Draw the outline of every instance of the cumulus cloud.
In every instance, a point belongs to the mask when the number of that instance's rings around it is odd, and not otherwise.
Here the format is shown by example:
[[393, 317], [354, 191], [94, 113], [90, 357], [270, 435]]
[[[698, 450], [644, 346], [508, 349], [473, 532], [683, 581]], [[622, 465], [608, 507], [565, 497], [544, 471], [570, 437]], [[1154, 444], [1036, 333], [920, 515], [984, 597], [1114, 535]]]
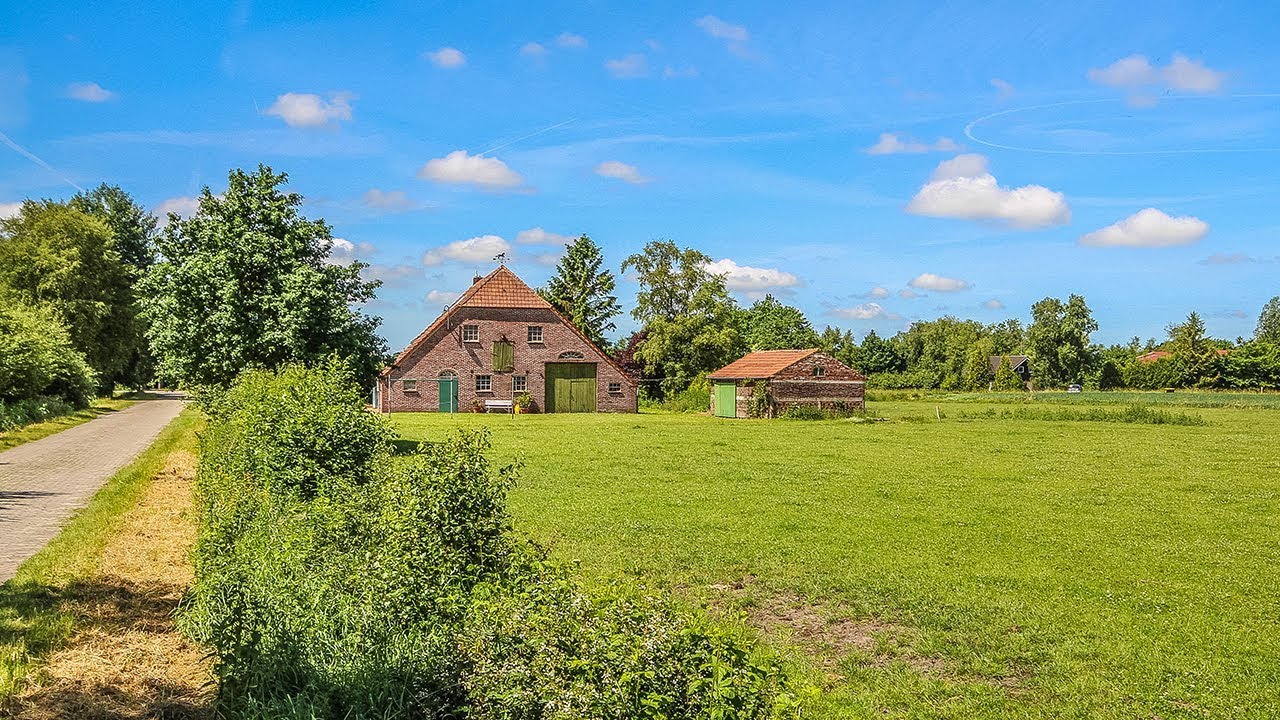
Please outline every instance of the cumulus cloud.
[[960, 279], [944, 277], [931, 273], [924, 273], [914, 278], [908, 283], [910, 287], [922, 290], [942, 292], [954, 292], [969, 289], [969, 283]]
[[330, 264], [348, 264], [354, 260], [367, 258], [376, 252], [375, 246], [368, 242], [354, 243], [344, 238], [334, 237], [329, 246], [329, 253], [325, 261]]
[[921, 294], [909, 288], [905, 288], [897, 291], [897, 296], [902, 299], [909, 300], [923, 296]]
[[[1257, 262], [1255, 257], [1242, 253], [1216, 253], [1211, 255], [1200, 261], [1200, 264], [1207, 265], [1220, 265], [1245, 264]], [[3, 212], [0, 210], [0, 217], [3, 217]]]
[[68, 85], [66, 89], [66, 97], [85, 102], [100, 103], [114, 99], [116, 94], [105, 89], [95, 82], [76, 82]]
[[395, 288], [409, 287], [416, 284], [422, 280], [423, 272], [421, 266], [407, 264], [384, 265], [374, 264], [365, 266], [361, 271], [361, 277], [367, 281], [372, 280], [380, 280], [385, 287]]
[[548, 52], [547, 48], [540, 43], [536, 42], [529, 42], [520, 47], [520, 54], [525, 57], [538, 58], [544, 57]]
[[706, 15], [696, 20], [694, 24], [712, 37], [726, 42], [727, 47], [732, 53], [742, 56], [747, 55], [746, 44], [750, 38], [750, 34], [745, 27], [727, 22], [713, 15]]
[[455, 150], [444, 157], [430, 160], [419, 169], [416, 177], [437, 182], [455, 184], [472, 184], [492, 189], [513, 188], [523, 184], [523, 178], [499, 159], [477, 155], [470, 155], [466, 150]]
[[464, 66], [467, 62], [465, 54], [453, 47], [442, 47], [440, 49], [423, 53], [423, 57], [431, 62], [438, 67], [448, 69], [454, 69]]
[[356, 97], [348, 92], [332, 93], [327, 100], [316, 94], [290, 92], [280, 95], [264, 114], [279, 118], [292, 127], [325, 127], [333, 125], [340, 121], [350, 121], [352, 117], [351, 101]]
[[889, 312], [879, 304], [874, 302], [857, 305], [847, 308], [839, 308], [832, 310], [832, 314], [842, 319], [867, 321], [872, 320], [899, 320], [901, 316]]
[[559, 47], [567, 49], [581, 49], [587, 47], [588, 43], [587, 39], [583, 36], [568, 32], [562, 32], [556, 39], [556, 43]]
[[460, 297], [460, 293], [433, 289], [426, 293], [424, 298], [428, 303], [449, 305], [456, 301]]
[[410, 199], [404, 191], [384, 191], [378, 188], [372, 188], [362, 195], [361, 200], [362, 205], [373, 209], [391, 212], [403, 212], [415, 209], [418, 205]]
[[1168, 247], [1194, 244], [1206, 236], [1211, 227], [1205, 222], [1192, 216], [1172, 217], [1154, 208], [1147, 208], [1114, 224], [1081, 236], [1079, 240], [1081, 245], [1104, 247], [1124, 246], [1129, 247]]
[[648, 182], [652, 179], [642, 175], [636, 166], [618, 161], [606, 161], [600, 163], [595, 169], [595, 173], [600, 176], [622, 180], [631, 184], [643, 184]]
[[456, 241], [428, 251], [423, 256], [422, 261], [424, 265], [431, 266], [439, 265], [449, 261], [474, 263], [492, 260], [497, 255], [511, 252], [511, 245], [502, 237], [495, 235], [484, 235], [464, 240]]
[[711, 274], [724, 276], [727, 289], [745, 292], [761, 292], [765, 290], [787, 288], [798, 286], [801, 282], [796, 275], [773, 268], [761, 268], [739, 265], [734, 260], [727, 258], [705, 264], [704, 269]]
[[963, 149], [950, 138], [942, 137], [932, 143], [924, 143], [907, 136], [894, 133], [881, 133], [878, 142], [866, 149], [867, 154], [876, 155], [908, 153], [947, 152], [954, 152]]
[[1007, 100], [1016, 94], [1016, 88], [1009, 82], [1000, 78], [992, 78], [990, 81], [991, 86], [996, 90], [1000, 100]]
[[604, 64], [605, 69], [616, 78], [623, 79], [631, 79], [643, 77], [648, 74], [648, 66], [647, 59], [642, 53], [632, 53], [619, 58], [606, 60]]
[[153, 210], [153, 214], [161, 218], [167, 218], [170, 213], [174, 213], [183, 218], [188, 218], [195, 214], [198, 208], [199, 198], [195, 197], [182, 196], [167, 199], [158, 204]]
[[22, 202], [16, 202], [12, 203], [0, 203], [0, 219], [6, 219], [16, 217], [19, 213], [22, 206]]
[[1212, 70], [1200, 62], [1175, 52], [1170, 63], [1164, 66], [1155, 66], [1144, 55], [1133, 55], [1117, 60], [1108, 67], [1090, 69], [1087, 74], [1088, 79], [1098, 84], [1134, 91], [1146, 88], [1157, 88], [1199, 93], [1217, 92], [1226, 78], [1226, 73]]
[[918, 215], [998, 222], [1015, 228], [1028, 229], [1064, 224], [1070, 221], [1071, 212], [1063, 194], [1038, 185], [1009, 188], [1001, 187], [988, 169], [986, 157], [979, 154], [964, 154], [938, 164], [929, 181], [917, 193], [906, 207], [906, 212]]
[[866, 295], [866, 297], [881, 299], [889, 297], [890, 291], [886, 288], [882, 286], [878, 286], [871, 289]]
[[535, 227], [525, 230], [519, 231], [515, 238], [516, 244], [566, 245], [574, 241], [574, 237], [547, 231], [541, 227]]
[[1000, 310], [1005, 308], [1005, 304], [998, 299], [993, 298], [984, 302], [982, 307], [988, 310]]

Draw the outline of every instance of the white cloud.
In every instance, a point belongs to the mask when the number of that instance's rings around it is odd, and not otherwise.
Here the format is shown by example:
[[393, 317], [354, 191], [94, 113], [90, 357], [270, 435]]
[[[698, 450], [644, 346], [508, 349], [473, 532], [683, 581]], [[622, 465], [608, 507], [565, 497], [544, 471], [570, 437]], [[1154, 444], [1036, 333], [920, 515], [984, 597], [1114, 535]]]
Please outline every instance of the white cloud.
[[447, 291], [442, 291], [433, 289], [426, 294], [424, 299], [429, 303], [449, 305], [456, 301], [460, 297], [460, 293]]
[[631, 79], [643, 77], [648, 74], [647, 58], [642, 53], [632, 53], [620, 58], [607, 60], [604, 64], [605, 69], [616, 78], [623, 79]]
[[902, 299], [910, 300], [923, 296], [910, 288], [905, 288], [897, 291], [897, 296]]
[[13, 203], [0, 203], [0, 219], [6, 219], [16, 217], [19, 213], [22, 206], [22, 202], [17, 202]]
[[1063, 194], [1038, 185], [1030, 185], [1011, 189], [999, 186], [995, 177], [988, 171], [986, 157], [976, 154], [965, 154], [939, 164], [928, 181], [917, 193], [906, 207], [907, 213], [928, 216], [999, 222], [1014, 227], [1025, 229], [1064, 224], [1070, 221], [1071, 212]]
[[377, 252], [375, 246], [368, 242], [354, 243], [344, 238], [334, 237], [329, 247], [329, 254], [325, 261], [329, 264], [348, 264], [354, 260], [366, 258]]
[[330, 94], [328, 101], [316, 94], [290, 92], [280, 95], [264, 114], [277, 117], [292, 127], [327, 127], [339, 121], [350, 121], [352, 117], [351, 101], [355, 96], [347, 91]]
[[778, 288], [788, 288], [798, 286], [801, 282], [796, 275], [773, 268], [761, 268], [739, 265], [734, 260], [726, 258], [704, 265], [704, 269], [711, 274], [725, 276], [726, 287], [731, 290], [747, 292], [756, 292]]
[[455, 184], [473, 184], [488, 188], [511, 188], [523, 184], [523, 178], [499, 159], [477, 155], [470, 155], [464, 150], [455, 150], [444, 157], [430, 160], [418, 171], [417, 177], [437, 182]]
[[378, 188], [372, 188], [362, 195], [360, 203], [370, 208], [392, 212], [402, 212], [415, 209], [418, 205], [410, 199], [404, 191], [384, 191]]
[[993, 298], [984, 302], [982, 307], [988, 310], [1000, 310], [1005, 308], [1005, 304], [998, 299]]
[[832, 310], [832, 314], [843, 319], [856, 320], [893, 320], [902, 319], [899, 315], [886, 311], [880, 304], [872, 302], [863, 304], [848, 308], [839, 308]]
[[1106, 68], [1093, 68], [1088, 71], [1087, 76], [1093, 82], [1104, 85], [1133, 91], [1143, 88], [1162, 88], [1201, 93], [1215, 92], [1221, 88], [1227, 73], [1212, 70], [1199, 61], [1192, 60], [1181, 54], [1175, 53], [1170, 63], [1162, 67], [1153, 65], [1144, 55], [1132, 55], [1116, 61]]
[[174, 213], [183, 218], [188, 218], [195, 214], [198, 208], [199, 198], [182, 196], [166, 199], [157, 205], [153, 210], [153, 214], [163, 219], [167, 218], [170, 213]]
[[992, 78], [990, 81], [991, 86], [997, 90], [999, 100], [1007, 100], [1016, 94], [1016, 88], [1009, 82], [1000, 78]]
[[66, 96], [72, 99], [86, 102], [99, 103], [114, 99], [116, 94], [105, 89], [95, 82], [76, 82], [68, 85], [66, 89]]
[[573, 236], [564, 235], [547, 231], [541, 227], [536, 227], [518, 232], [515, 238], [516, 244], [567, 245], [575, 240]]
[[579, 49], [587, 47], [588, 42], [583, 36], [568, 32], [563, 32], [556, 39], [556, 43], [559, 47], [567, 49]]
[[563, 250], [559, 252], [554, 252], [537, 254], [533, 256], [533, 262], [538, 265], [545, 267], [555, 267], [564, 255]]
[[439, 265], [447, 261], [464, 262], [484, 262], [492, 260], [497, 255], [511, 252], [511, 245], [500, 236], [492, 235], [485, 235], [458, 241], [428, 251], [424, 254], [422, 260], [423, 264], [430, 266]]
[[954, 152], [963, 149], [950, 138], [941, 137], [932, 144], [924, 143], [904, 135], [901, 136], [895, 133], [881, 133], [876, 144], [866, 149], [866, 153], [874, 155], [908, 153], [924, 153], [933, 151], [944, 152]]
[[528, 42], [521, 47], [519, 52], [522, 56], [534, 58], [543, 58], [548, 52], [547, 48], [539, 42]]
[[867, 297], [881, 299], [889, 297], [890, 291], [886, 288], [882, 286], [875, 287], [867, 293]]
[[641, 175], [637, 167], [618, 161], [606, 161], [600, 163], [595, 169], [595, 174], [605, 177], [619, 179], [631, 184], [643, 184], [649, 182], [651, 178]]
[[1210, 226], [1200, 219], [1190, 216], [1172, 217], [1154, 208], [1146, 208], [1131, 216], [1099, 230], [1085, 234], [1079, 240], [1081, 245], [1104, 247], [1168, 247], [1194, 244], [1203, 238], [1210, 231]]
[[453, 47], [443, 47], [435, 51], [424, 52], [423, 57], [431, 62], [438, 67], [449, 69], [454, 69], [464, 66], [467, 62], [465, 54]]
[[709, 35], [714, 38], [726, 41], [727, 47], [733, 54], [745, 57], [748, 53], [746, 45], [750, 38], [750, 34], [746, 28], [740, 25], [735, 25], [725, 21], [713, 15], [707, 15], [695, 21], [696, 25]]
[[908, 284], [913, 288], [941, 292], [954, 292], [969, 289], [969, 283], [960, 279], [944, 277], [931, 273], [924, 273], [912, 279]]
[[406, 287], [417, 284], [423, 277], [423, 272], [421, 266], [408, 264], [382, 265], [367, 265], [361, 272], [361, 277], [366, 280], [380, 280], [386, 287]]

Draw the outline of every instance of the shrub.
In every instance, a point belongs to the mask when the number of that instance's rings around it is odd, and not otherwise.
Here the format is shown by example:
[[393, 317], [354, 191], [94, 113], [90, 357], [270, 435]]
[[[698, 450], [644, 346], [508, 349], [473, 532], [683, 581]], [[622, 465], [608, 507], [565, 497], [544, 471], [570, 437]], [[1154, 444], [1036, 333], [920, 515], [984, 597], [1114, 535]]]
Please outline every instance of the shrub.
[[666, 399], [662, 402], [661, 407], [666, 410], [672, 412], [688, 413], [707, 412], [710, 406], [710, 384], [704, 375], [693, 381], [689, 386], [680, 392], [669, 394]]
[[5, 432], [29, 424], [46, 421], [73, 412], [76, 408], [60, 398], [38, 397], [5, 403], [0, 403], [0, 432]]
[[87, 407], [94, 397], [97, 378], [82, 354], [73, 347], [66, 327], [51, 310], [26, 305], [0, 292], [0, 404], [40, 398], [53, 398], [77, 408]]
[[181, 616], [186, 631], [212, 649], [219, 686], [219, 712], [228, 717], [461, 717], [474, 718], [683, 717], [772, 718], [795, 709], [795, 692], [779, 664], [749, 641], [714, 625], [661, 594], [623, 585], [589, 593], [566, 569], [548, 562], [543, 551], [513, 533], [505, 497], [518, 468], [490, 466], [486, 432], [463, 432], [407, 457], [394, 457], [392, 433], [382, 417], [368, 413], [349, 373], [335, 362], [315, 371], [296, 368], [246, 374], [226, 392], [204, 398], [211, 417], [197, 478], [202, 527], [195, 551], [196, 580]]

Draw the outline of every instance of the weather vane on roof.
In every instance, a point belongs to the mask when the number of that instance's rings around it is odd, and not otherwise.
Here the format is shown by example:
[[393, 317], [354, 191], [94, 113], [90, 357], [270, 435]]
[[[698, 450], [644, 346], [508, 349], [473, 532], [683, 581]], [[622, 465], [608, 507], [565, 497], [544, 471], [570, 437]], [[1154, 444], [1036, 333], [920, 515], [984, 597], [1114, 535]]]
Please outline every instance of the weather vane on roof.
[[502, 252], [494, 256], [493, 260], [497, 262], [500, 265], [504, 265], [507, 260], [507, 256], [505, 252]]

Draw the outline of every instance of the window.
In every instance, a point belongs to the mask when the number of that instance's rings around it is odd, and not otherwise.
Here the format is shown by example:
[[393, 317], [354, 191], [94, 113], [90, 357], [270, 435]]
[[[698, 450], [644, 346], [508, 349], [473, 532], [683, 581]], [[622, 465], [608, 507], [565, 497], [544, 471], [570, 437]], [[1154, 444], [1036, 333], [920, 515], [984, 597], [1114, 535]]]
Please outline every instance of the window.
[[527, 326], [527, 341], [530, 343], [543, 343], [543, 330], [542, 326]]
[[513, 393], [521, 393], [527, 391], [527, 376], [523, 375], [517, 375], [512, 377], [512, 389]]
[[477, 375], [475, 378], [475, 390], [478, 392], [492, 392], [492, 375]]
[[462, 338], [463, 342], [479, 342], [479, 327], [476, 325], [464, 325], [462, 329]]
[[574, 351], [566, 351], [559, 354], [559, 359], [583, 359], [584, 355], [580, 352]]
[[493, 370], [496, 372], [511, 372], [514, 368], [514, 343], [505, 340], [493, 342]]
[[622, 390], [621, 382], [610, 382], [608, 385], [608, 392], [611, 394], [620, 394]]
[[819, 378], [824, 377], [825, 373], [825, 368], [821, 366], [815, 366], [813, 369], [813, 376]]
[[403, 382], [403, 391], [406, 393], [414, 393], [418, 392], [417, 387], [417, 379], [404, 379]]

